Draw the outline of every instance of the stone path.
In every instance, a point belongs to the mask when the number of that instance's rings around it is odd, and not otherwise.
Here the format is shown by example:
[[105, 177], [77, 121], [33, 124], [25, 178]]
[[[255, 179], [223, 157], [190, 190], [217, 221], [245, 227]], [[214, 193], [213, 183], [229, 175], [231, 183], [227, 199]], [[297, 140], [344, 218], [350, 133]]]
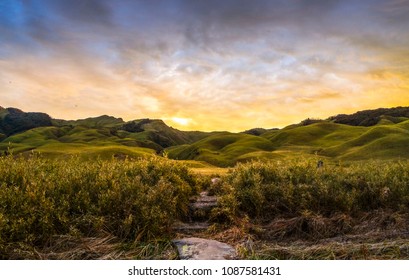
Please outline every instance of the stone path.
[[215, 196], [210, 196], [209, 197], [208, 192], [201, 192], [199, 196], [196, 201], [192, 202], [189, 206], [191, 214], [191, 219], [195, 221], [204, 221], [208, 220], [212, 209], [216, 207], [217, 205], [217, 197]]
[[227, 244], [213, 240], [192, 237], [179, 240], [175, 240], [173, 241], [177, 248], [179, 254], [179, 258], [183, 260], [217, 260], [236, 259], [236, 252], [234, 248]]
[[178, 251], [180, 259], [189, 260], [212, 260], [235, 259], [237, 255], [234, 248], [227, 244], [219, 242], [215, 240], [206, 239], [194, 237], [194, 235], [207, 230], [210, 225], [209, 220], [210, 214], [212, 209], [217, 206], [217, 196], [208, 196], [208, 192], [201, 192], [199, 196], [193, 199], [189, 206], [190, 214], [190, 219], [186, 222], [179, 222], [174, 225], [174, 229], [178, 232], [190, 236], [185, 238], [174, 240], [173, 241]]

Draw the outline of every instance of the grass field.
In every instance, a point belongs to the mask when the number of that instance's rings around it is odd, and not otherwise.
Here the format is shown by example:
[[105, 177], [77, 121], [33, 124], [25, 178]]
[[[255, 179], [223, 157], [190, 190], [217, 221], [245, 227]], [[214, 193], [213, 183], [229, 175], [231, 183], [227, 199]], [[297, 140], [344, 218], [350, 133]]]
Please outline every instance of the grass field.
[[[33, 154], [27, 157], [9, 156], [0, 158], [0, 255], [3, 259], [29, 258], [92, 259], [98, 258], [115, 259], [139, 258], [144, 259], [172, 259], [177, 257], [170, 241], [177, 233], [171, 228], [174, 221], [187, 218], [189, 198], [205, 188], [219, 196], [220, 204], [211, 214], [213, 224], [202, 236], [227, 242], [235, 246], [241, 258], [260, 259], [330, 259], [409, 258], [408, 242], [409, 194], [409, 163], [405, 161], [390, 162], [369, 161], [344, 165], [327, 165], [317, 170], [315, 160], [279, 161], [259, 161], [240, 164], [231, 169], [215, 168], [204, 162], [189, 161], [181, 162], [153, 156], [137, 160], [131, 159], [87, 160], [77, 157], [67, 158], [63, 160], [47, 158]], [[221, 177], [221, 183], [210, 185], [210, 178], [216, 175]]]
[[[337, 123], [331, 120], [315, 120], [272, 130], [254, 129], [244, 133], [214, 132], [185, 132], [167, 126], [163, 121], [145, 119], [127, 122], [117, 118], [106, 116], [74, 121], [52, 120], [53, 126], [30, 127], [39, 115], [27, 115], [14, 109], [16, 129], [4, 117], [11, 112], [4, 108], [0, 112], [0, 258], [59, 259], [173, 259], [177, 256], [170, 240], [179, 234], [172, 227], [175, 221], [189, 219], [189, 200], [204, 189], [219, 197], [219, 204], [211, 214], [211, 226], [201, 236], [224, 241], [235, 246], [241, 258], [254, 259], [390, 259], [409, 258], [409, 162], [409, 121], [407, 117], [380, 116], [378, 123], [371, 126], [356, 126]], [[352, 116], [340, 116], [341, 120], [374, 122], [364, 114], [363, 120]], [[213, 177], [222, 178], [217, 184], [210, 184]], [[323, 168], [317, 168], [317, 161], [323, 161]], [[40, 115], [44, 124], [48, 120], [46, 116]]]
[[371, 127], [351, 126], [324, 121], [306, 126], [293, 126], [279, 130], [274, 130], [258, 136], [243, 134], [230, 134], [222, 133], [213, 135], [194, 143], [168, 148], [169, 157], [176, 159], [204, 161], [220, 167], [232, 166], [239, 162], [244, 162], [256, 159], [267, 160], [292, 160], [300, 157], [309, 158], [318, 158], [333, 162], [377, 159], [381, 160], [400, 159], [409, 159], [408, 141], [409, 137], [409, 120], [396, 123], [381, 124]]
[[180, 131], [169, 127], [162, 121], [145, 119], [128, 122], [108, 116], [95, 117], [76, 121], [53, 120], [55, 126], [33, 128], [19, 133], [1, 137], [0, 148], [1, 154], [9, 150], [15, 154], [37, 152], [49, 157], [56, 158], [62, 155], [78, 155], [87, 159], [118, 157], [138, 158], [151, 154], [165, 154], [171, 159], [205, 162], [212, 166], [225, 167], [231, 167], [238, 163], [254, 160], [292, 160], [302, 158], [320, 159], [328, 162], [368, 160], [373, 159], [384, 160], [409, 159], [409, 120], [404, 117], [383, 116], [377, 125], [367, 127], [341, 124], [330, 121], [319, 121], [306, 125], [292, 125], [279, 130], [258, 130], [262, 134], [257, 136], [244, 133], [212, 132], [214, 133]]

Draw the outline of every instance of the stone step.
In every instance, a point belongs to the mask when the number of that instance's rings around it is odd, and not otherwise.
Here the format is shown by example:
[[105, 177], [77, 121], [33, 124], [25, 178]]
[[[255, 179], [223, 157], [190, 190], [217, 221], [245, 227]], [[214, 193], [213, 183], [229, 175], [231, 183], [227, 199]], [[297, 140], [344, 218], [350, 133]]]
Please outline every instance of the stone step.
[[209, 228], [210, 224], [207, 222], [196, 222], [188, 223], [178, 222], [173, 225], [173, 229], [177, 232], [179, 233], [190, 234], [197, 233], [205, 231]]
[[177, 248], [179, 255], [180, 260], [221, 260], [236, 259], [237, 255], [235, 249], [231, 246], [225, 243], [220, 242], [215, 240], [204, 239], [191, 237], [177, 240], [173, 240], [173, 242]]
[[208, 220], [211, 212], [211, 210], [217, 206], [217, 197], [215, 196], [208, 196], [208, 192], [201, 192], [194, 202], [191, 202], [189, 205], [191, 220], [194, 221], [204, 221]]

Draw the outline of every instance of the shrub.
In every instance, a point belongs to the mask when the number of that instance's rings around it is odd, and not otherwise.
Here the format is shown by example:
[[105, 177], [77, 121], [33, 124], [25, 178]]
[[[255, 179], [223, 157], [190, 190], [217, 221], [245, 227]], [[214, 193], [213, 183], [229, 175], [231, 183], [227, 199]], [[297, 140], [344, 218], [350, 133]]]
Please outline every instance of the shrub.
[[105, 161], [85, 162], [75, 158], [57, 161], [33, 157], [26, 159], [9, 156], [0, 158], [0, 243], [21, 242], [36, 245], [44, 244], [52, 235], [73, 234], [84, 236], [90, 236], [101, 230], [127, 240], [148, 240], [165, 236], [170, 232], [171, 225], [175, 219], [187, 215], [189, 198], [195, 190], [195, 178], [184, 165], [156, 157], [135, 161], [119, 161], [115, 160]]
[[[364, 164], [353, 164], [347, 167], [339, 166], [329, 166], [317, 169], [314, 161], [288, 162], [284, 164], [280, 162], [261, 162], [257, 161], [244, 164], [238, 164], [227, 177], [224, 184], [225, 196], [230, 199], [220, 200], [230, 202], [230, 204], [221, 205], [225, 209], [229, 209], [232, 214], [237, 215], [241, 213], [257, 218], [268, 219], [278, 215], [300, 215], [306, 211], [319, 215], [330, 216], [337, 213], [354, 214], [361, 212], [385, 208], [395, 210], [407, 210], [409, 205], [409, 164], [405, 162], [394, 163], [390, 162], [368, 162]], [[237, 202], [231, 203], [231, 197], [235, 197]]]

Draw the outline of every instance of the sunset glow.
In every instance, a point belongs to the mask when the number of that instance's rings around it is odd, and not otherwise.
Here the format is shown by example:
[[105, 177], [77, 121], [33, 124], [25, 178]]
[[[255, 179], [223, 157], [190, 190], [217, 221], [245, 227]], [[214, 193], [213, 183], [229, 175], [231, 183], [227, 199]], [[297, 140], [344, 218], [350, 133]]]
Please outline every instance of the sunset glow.
[[54, 118], [77, 119], [106, 114], [129, 120], [144, 118], [158, 118], [177, 128], [185, 130], [217, 130], [240, 131], [256, 127], [280, 127], [309, 118], [323, 118], [340, 113], [350, 113], [365, 109], [409, 105], [409, 0], [403, 0], [328, 0], [224, 0], [190, 1], [186, 0], [124, 1], [93, 0], [81, 1], [46, 0], [20, 1], [0, 1], [0, 106], [47, 113]]

